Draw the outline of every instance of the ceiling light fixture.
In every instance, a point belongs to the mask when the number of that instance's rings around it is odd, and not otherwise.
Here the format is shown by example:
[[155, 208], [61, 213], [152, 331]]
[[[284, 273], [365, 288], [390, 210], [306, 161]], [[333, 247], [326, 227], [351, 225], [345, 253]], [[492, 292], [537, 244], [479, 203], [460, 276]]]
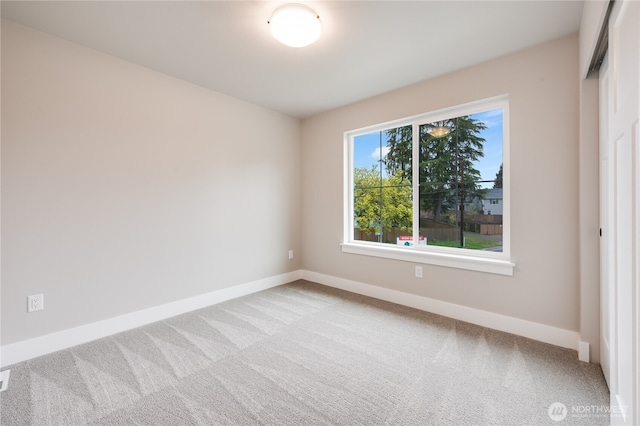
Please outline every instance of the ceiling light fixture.
[[275, 39], [284, 44], [291, 47], [303, 47], [311, 44], [319, 38], [321, 33], [321, 25], [319, 17], [312, 9], [304, 5], [291, 3], [282, 5], [276, 8], [268, 22], [271, 32]]

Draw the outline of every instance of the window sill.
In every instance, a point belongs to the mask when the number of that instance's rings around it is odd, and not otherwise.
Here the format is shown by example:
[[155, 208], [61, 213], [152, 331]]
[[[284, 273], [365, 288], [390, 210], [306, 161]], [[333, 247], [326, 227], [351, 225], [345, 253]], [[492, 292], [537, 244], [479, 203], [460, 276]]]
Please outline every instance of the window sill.
[[342, 252], [347, 253], [378, 257], [409, 262], [428, 264], [466, 270], [477, 271], [502, 275], [513, 276], [514, 272], [515, 264], [506, 260], [478, 256], [462, 255], [415, 249], [407, 249], [395, 246], [383, 247], [371, 244], [362, 244], [350, 242], [348, 243], [342, 243]]

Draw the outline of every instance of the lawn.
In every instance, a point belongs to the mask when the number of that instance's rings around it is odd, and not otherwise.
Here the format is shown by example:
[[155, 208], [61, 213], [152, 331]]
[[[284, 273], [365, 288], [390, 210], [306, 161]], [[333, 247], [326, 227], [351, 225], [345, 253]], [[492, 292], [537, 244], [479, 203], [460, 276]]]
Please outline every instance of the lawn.
[[[476, 237], [466, 236], [465, 239], [465, 249], [480, 250], [495, 247], [501, 245], [498, 242]], [[431, 245], [449, 247], [460, 247], [459, 241], [450, 241], [429, 240], [428, 244]]]

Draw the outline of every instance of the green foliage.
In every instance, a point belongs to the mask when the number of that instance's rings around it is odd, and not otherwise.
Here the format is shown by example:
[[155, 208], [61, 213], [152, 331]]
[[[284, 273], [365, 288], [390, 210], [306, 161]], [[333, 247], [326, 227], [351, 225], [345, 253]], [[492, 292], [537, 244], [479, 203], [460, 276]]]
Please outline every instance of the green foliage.
[[[465, 246], [464, 248], [472, 250], [480, 250], [495, 247], [499, 245], [499, 243], [489, 240], [475, 237], [465, 236]], [[445, 241], [435, 240], [430, 240], [429, 243], [431, 245], [447, 247], [460, 247], [460, 241], [458, 240]]]
[[[453, 209], [463, 201], [469, 201], [476, 197], [483, 198], [487, 191], [476, 182], [481, 180], [480, 171], [475, 168], [473, 163], [484, 156], [483, 147], [485, 140], [477, 135], [487, 127], [484, 123], [469, 116], [462, 116], [454, 118], [421, 125], [419, 129], [419, 157], [420, 209], [434, 211], [435, 220], [439, 220], [441, 213]], [[401, 173], [412, 181], [412, 129], [410, 125], [385, 131], [389, 152], [383, 161], [389, 174]], [[440, 136], [433, 136], [433, 130], [438, 127], [446, 127], [449, 131]]]
[[497, 171], [496, 175], [493, 188], [502, 188], [503, 186], [503, 164], [501, 164], [501, 165], [498, 172]]
[[361, 229], [367, 235], [374, 233], [376, 228], [380, 228], [385, 231], [389, 231], [393, 227], [398, 227], [401, 231], [412, 232], [412, 188], [409, 180], [404, 177], [404, 172], [399, 170], [394, 174], [385, 176], [380, 169], [372, 165], [372, 169], [362, 168], [354, 168], [354, 214], [357, 228]]

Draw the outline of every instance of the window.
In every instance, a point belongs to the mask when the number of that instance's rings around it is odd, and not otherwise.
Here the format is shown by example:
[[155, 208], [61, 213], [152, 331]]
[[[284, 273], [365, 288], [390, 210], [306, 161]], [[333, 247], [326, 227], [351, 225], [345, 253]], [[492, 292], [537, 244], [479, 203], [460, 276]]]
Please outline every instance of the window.
[[512, 275], [514, 266], [509, 259], [508, 174], [508, 98], [500, 97], [422, 115], [346, 133], [345, 202], [345, 234], [342, 251]]

